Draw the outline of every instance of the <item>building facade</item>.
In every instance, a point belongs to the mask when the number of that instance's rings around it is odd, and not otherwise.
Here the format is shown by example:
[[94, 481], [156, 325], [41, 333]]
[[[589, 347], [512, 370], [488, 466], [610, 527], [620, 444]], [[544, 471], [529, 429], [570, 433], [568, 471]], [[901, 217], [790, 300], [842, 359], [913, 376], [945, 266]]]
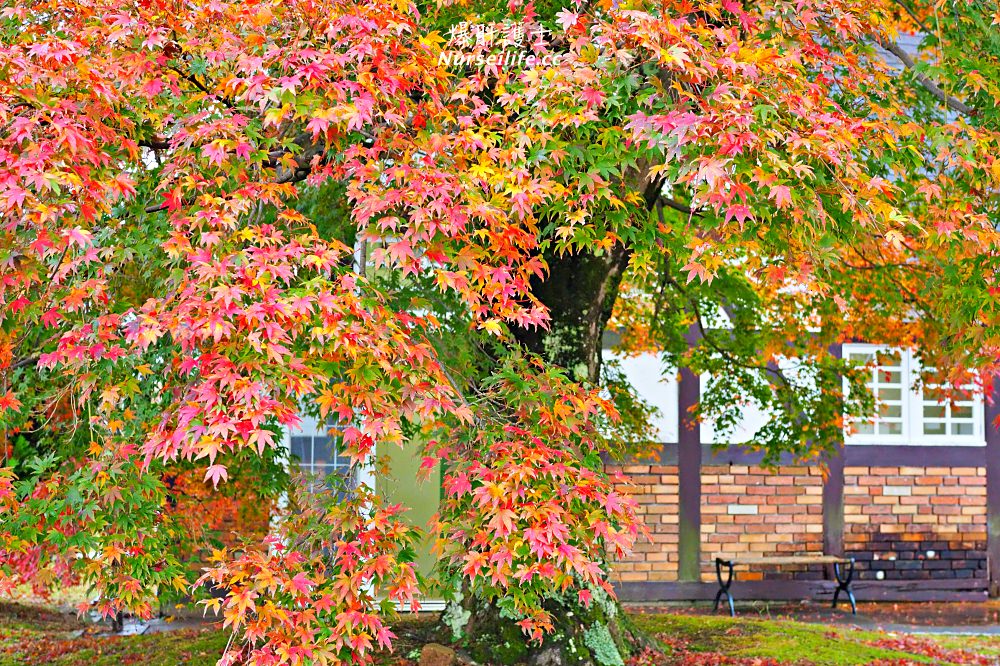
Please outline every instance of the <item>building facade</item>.
[[[624, 359], [623, 370], [643, 397], [661, 409], [660, 433], [664, 442], [656, 459], [609, 465], [609, 471], [623, 472], [652, 536], [637, 546], [635, 554], [615, 566], [614, 580], [624, 600], [713, 599], [716, 589], [713, 558], [824, 553], [856, 558], [855, 590], [859, 600], [984, 600], [998, 585], [996, 568], [1000, 562], [1000, 442], [993, 424], [997, 408], [980, 397], [953, 404], [939, 403], [932, 389], [912, 387], [918, 369], [913, 355], [870, 345], [843, 345], [843, 356], [859, 362], [877, 359], [869, 385], [879, 400], [878, 414], [854, 427], [837, 454], [808, 465], [787, 458], [775, 469], [761, 466], [761, 455], [741, 446], [763, 422], [761, 414], [746, 413], [734, 443], [719, 442], [710, 424], [695, 423], [688, 410], [698, 399], [705, 382], [687, 371], [665, 378], [655, 355]], [[823, 566], [786, 566], [737, 572], [736, 598], [781, 599], [823, 598], [835, 588]]]
[[[932, 390], [913, 387], [918, 370], [913, 355], [870, 345], [844, 345], [841, 354], [860, 363], [878, 358], [869, 384], [879, 400], [879, 414], [855, 426], [836, 455], [806, 464], [786, 457], [776, 469], [762, 466], [761, 455], [745, 445], [767, 417], [747, 408], [733, 442], [722, 442], [710, 423], [696, 423], [690, 414], [707, 382], [687, 371], [666, 374], [653, 353], [616, 359], [636, 391], [661, 412], [654, 424], [662, 442], [655, 458], [608, 465], [609, 472], [623, 473], [622, 490], [636, 498], [649, 533], [631, 556], [614, 564], [613, 580], [624, 600], [647, 601], [713, 599], [716, 590], [714, 558], [822, 553], [849, 556], [857, 561], [854, 590], [860, 600], [985, 600], [1000, 584], [1000, 436], [992, 425], [998, 409], [982, 397], [952, 404], [939, 404]], [[409, 507], [408, 517], [421, 528], [437, 510], [441, 490], [438, 474], [419, 475], [416, 444], [379, 453], [389, 457], [391, 477], [374, 480], [362, 470], [353, 470], [338, 452], [336, 432], [306, 417], [301, 428], [285, 435], [291, 458], [311, 473], [360, 473], [359, 482], [375, 483], [388, 500]], [[799, 566], [738, 570], [734, 591], [738, 599], [823, 599], [835, 586], [824, 566]], [[435, 562], [428, 542], [418, 549], [421, 573], [430, 573]]]

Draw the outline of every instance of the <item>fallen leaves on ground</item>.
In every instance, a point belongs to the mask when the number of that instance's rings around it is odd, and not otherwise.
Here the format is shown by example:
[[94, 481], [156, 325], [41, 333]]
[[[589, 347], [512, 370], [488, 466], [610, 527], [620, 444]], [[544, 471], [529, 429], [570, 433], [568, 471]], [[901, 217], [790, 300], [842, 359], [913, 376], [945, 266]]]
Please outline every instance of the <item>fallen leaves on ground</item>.
[[944, 662], [975, 666], [991, 666], [997, 663], [997, 658], [982, 655], [978, 655], [970, 651], [944, 648], [932, 641], [911, 636], [899, 636], [866, 643], [870, 646], [914, 654], [934, 659], [936, 663]]

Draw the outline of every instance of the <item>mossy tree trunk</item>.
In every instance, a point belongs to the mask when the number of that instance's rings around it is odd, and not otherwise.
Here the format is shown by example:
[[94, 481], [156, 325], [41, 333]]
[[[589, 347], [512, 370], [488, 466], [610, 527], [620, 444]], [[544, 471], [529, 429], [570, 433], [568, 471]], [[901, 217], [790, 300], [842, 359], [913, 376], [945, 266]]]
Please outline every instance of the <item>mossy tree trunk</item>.
[[567, 369], [576, 380], [597, 384], [600, 378], [601, 349], [604, 330], [615, 303], [619, 286], [630, 256], [626, 248], [618, 246], [600, 255], [589, 252], [547, 257], [549, 272], [545, 280], [537, 280], [532, 286], [533, 293], [549, 309], [550, 324], [547, 329], [517, 329], [515, 334], [521, 344], [550, 361]]
[[[512, 619], [502, 617], [498, 609], [473, 598], [461, 598], [450, 604], [442, 618], [452, 638], [465, 648], [476, 662], [510, 664], [525, 663], [534, 666], [562, 666], [566, 665], [623, 666], [624, 660], [639, 644], [650, 644], [649, 639], [631, 625], [619, 602], [596, 589], [590, 606], [585, 608], [578, 601], [575, 593], [567, 594], [563, 599], [551, 600], [547, 609], [556, 620], [555, 630], [540, 645], [530, 644]], [[600, 382], [602, 341], [617, 298], [622, 279], [632, 256], [629, 248], [620, 244], [605, 252], [547, 253], [545, 257], [549, 270], [545, 278], [533, 280], [532, 292], [549, 310], [550, 321], [547, 329], [515, 329], [514, 334], [521, 345], [569, 371], [576, 380], [596, 385]], [[647, 212], [664, 203], [661, 199], [661, 181], [651, 175], [644, 162], [638, 170], [629, 174], [627, 185], [642, 193]]]
[[541, 644], [532, 643], [512, 620], [503, 616], [496, 607], [487, 605], [476, 599], [462, 599], [445, 612], [442, 624], [450, 640], [456, 642], [473, 661], [480, 664], [525, 664], [532, 666], [624, 666], [625, 659], [633, 652], [640, 637], [629, 621], [618, 602], [600, 590], [595, 593], [590, 605], [585, 608], [575, 601], [575, 591], [570, 591], [561, 599], [550, 600], [544, 605], [554, 618], [554, 629]]
[[[577, 603], [575, 591], [546, 603], [556, 622], [555, 629], [541, 645], [531, 644], [513, 620], [503, 617], [498, 609], [473, 598], [465, 598], [453, 603], [444, 615], [442, 623], [455, 641], [478, 663], [527, 664], [534, 666], [559, 666], [573, 664], [621, 666], [634, 645], [635, 637], [618, 602], [598, 590], [588, 608]], [[545, 280], [533, 285], [533, 292], [549, 309], [551, 319], [549, 329], [516, 330], [518, 341], [528, 349], [567, 369], [576, 380], [597, 384], [600, 378], [602, 340], [629, 257], [627, 249], [619, 247], [601, 255], [586, 253], [547, 257], [550, 270]]]

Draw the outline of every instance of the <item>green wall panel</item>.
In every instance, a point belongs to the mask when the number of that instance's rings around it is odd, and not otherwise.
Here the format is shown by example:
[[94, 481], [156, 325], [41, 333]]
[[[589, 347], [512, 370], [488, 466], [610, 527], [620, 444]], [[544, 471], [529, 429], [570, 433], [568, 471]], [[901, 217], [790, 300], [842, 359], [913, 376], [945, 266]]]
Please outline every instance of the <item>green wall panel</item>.
[[[403, 514], [407, 520], [425, 532], [430, 519], [438, 509], [441, 489], [440, 482], [440, 462], [425, 479], [417, 479], [421, 460], [421, 445], [417, 443], [409, 443], [404, 446], [389, 445], [379, 452], [379, 458], [388, 462], [390, 475], [377, 479], [376, 490], [385, 497], [389, 504], [398, 503], [409, 509]], [[418, 556], [417, 563], [420, 573], [427, 575], [431, 572], [435, 559], [431, 552], [432, 541], [425, 536], [417, 548]]]

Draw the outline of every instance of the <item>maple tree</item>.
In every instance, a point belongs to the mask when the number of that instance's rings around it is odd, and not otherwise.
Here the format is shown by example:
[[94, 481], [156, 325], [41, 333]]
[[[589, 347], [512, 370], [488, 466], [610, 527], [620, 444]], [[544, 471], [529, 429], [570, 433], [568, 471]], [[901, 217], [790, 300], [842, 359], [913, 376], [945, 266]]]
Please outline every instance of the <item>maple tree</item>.
[[[935, 383], [990, 388], [998, 359], [997, 261], [999, 11], [992, 3], [866, 0], [601, 2], [432, 5], [402, 1], [306, 0], [89, 2], [34, 0], [5, 5], [0, 13], [0, 440], [1, 580], [7, 588], [82, 580], [97, 588], [102, 613], [152, 613], [151, 595], [191, 590], [189, 510], [207, 491], [241, 482], [263, 498], [293, 493], [275, 533], [256, 549], [220, 552], [202, 581], [227, 591], [219, 606], [235, 635], [222, 663], [365, 663], [373, 646], [390, 644], [389, 602], [416, 603], [410, 527], [371, 490], [299, 497], [285, 470], [280, 435], [305, 413], [339, 422], [346, 454], [371, 467], [376, 448], [420, 441], [427, 468], [444, 461], [446, 497], [436, 522], [445, 591], [521, 630], [536, 648], [587, 661], [597, 657], [565, 652], [592, 620], [624, 651], [627, 640], [609, 601], [608, 557], [627, 552], [642, 531], [633, 505], [604, 473], [599, 454], [647, 440], [646, 409], [601, 355], [603, 333], [615, 330], [625, 351], [659, 349], [668, 364], [714, 375], [699, 410], [725, 430], [736, 425], [734, 405], [753, 401], [773, 416], [754, 442], [774, 460], [781, 450], [809, 457], [841, 440], [845, 414], [869, 409], [862, 391], [843, 391], [860, 374], [830, 351], [839, 341], [861, 339], [919, 349]], [[897, 45], [899, 30], [926, 34], [916, 58]], [[524, 41], [504, 45], [482, 37], [514, 27]], [[506, 48], [534, 57], [502, 66], [493, 57]], [[900, 56], [894, 68], [879, 48]]]

